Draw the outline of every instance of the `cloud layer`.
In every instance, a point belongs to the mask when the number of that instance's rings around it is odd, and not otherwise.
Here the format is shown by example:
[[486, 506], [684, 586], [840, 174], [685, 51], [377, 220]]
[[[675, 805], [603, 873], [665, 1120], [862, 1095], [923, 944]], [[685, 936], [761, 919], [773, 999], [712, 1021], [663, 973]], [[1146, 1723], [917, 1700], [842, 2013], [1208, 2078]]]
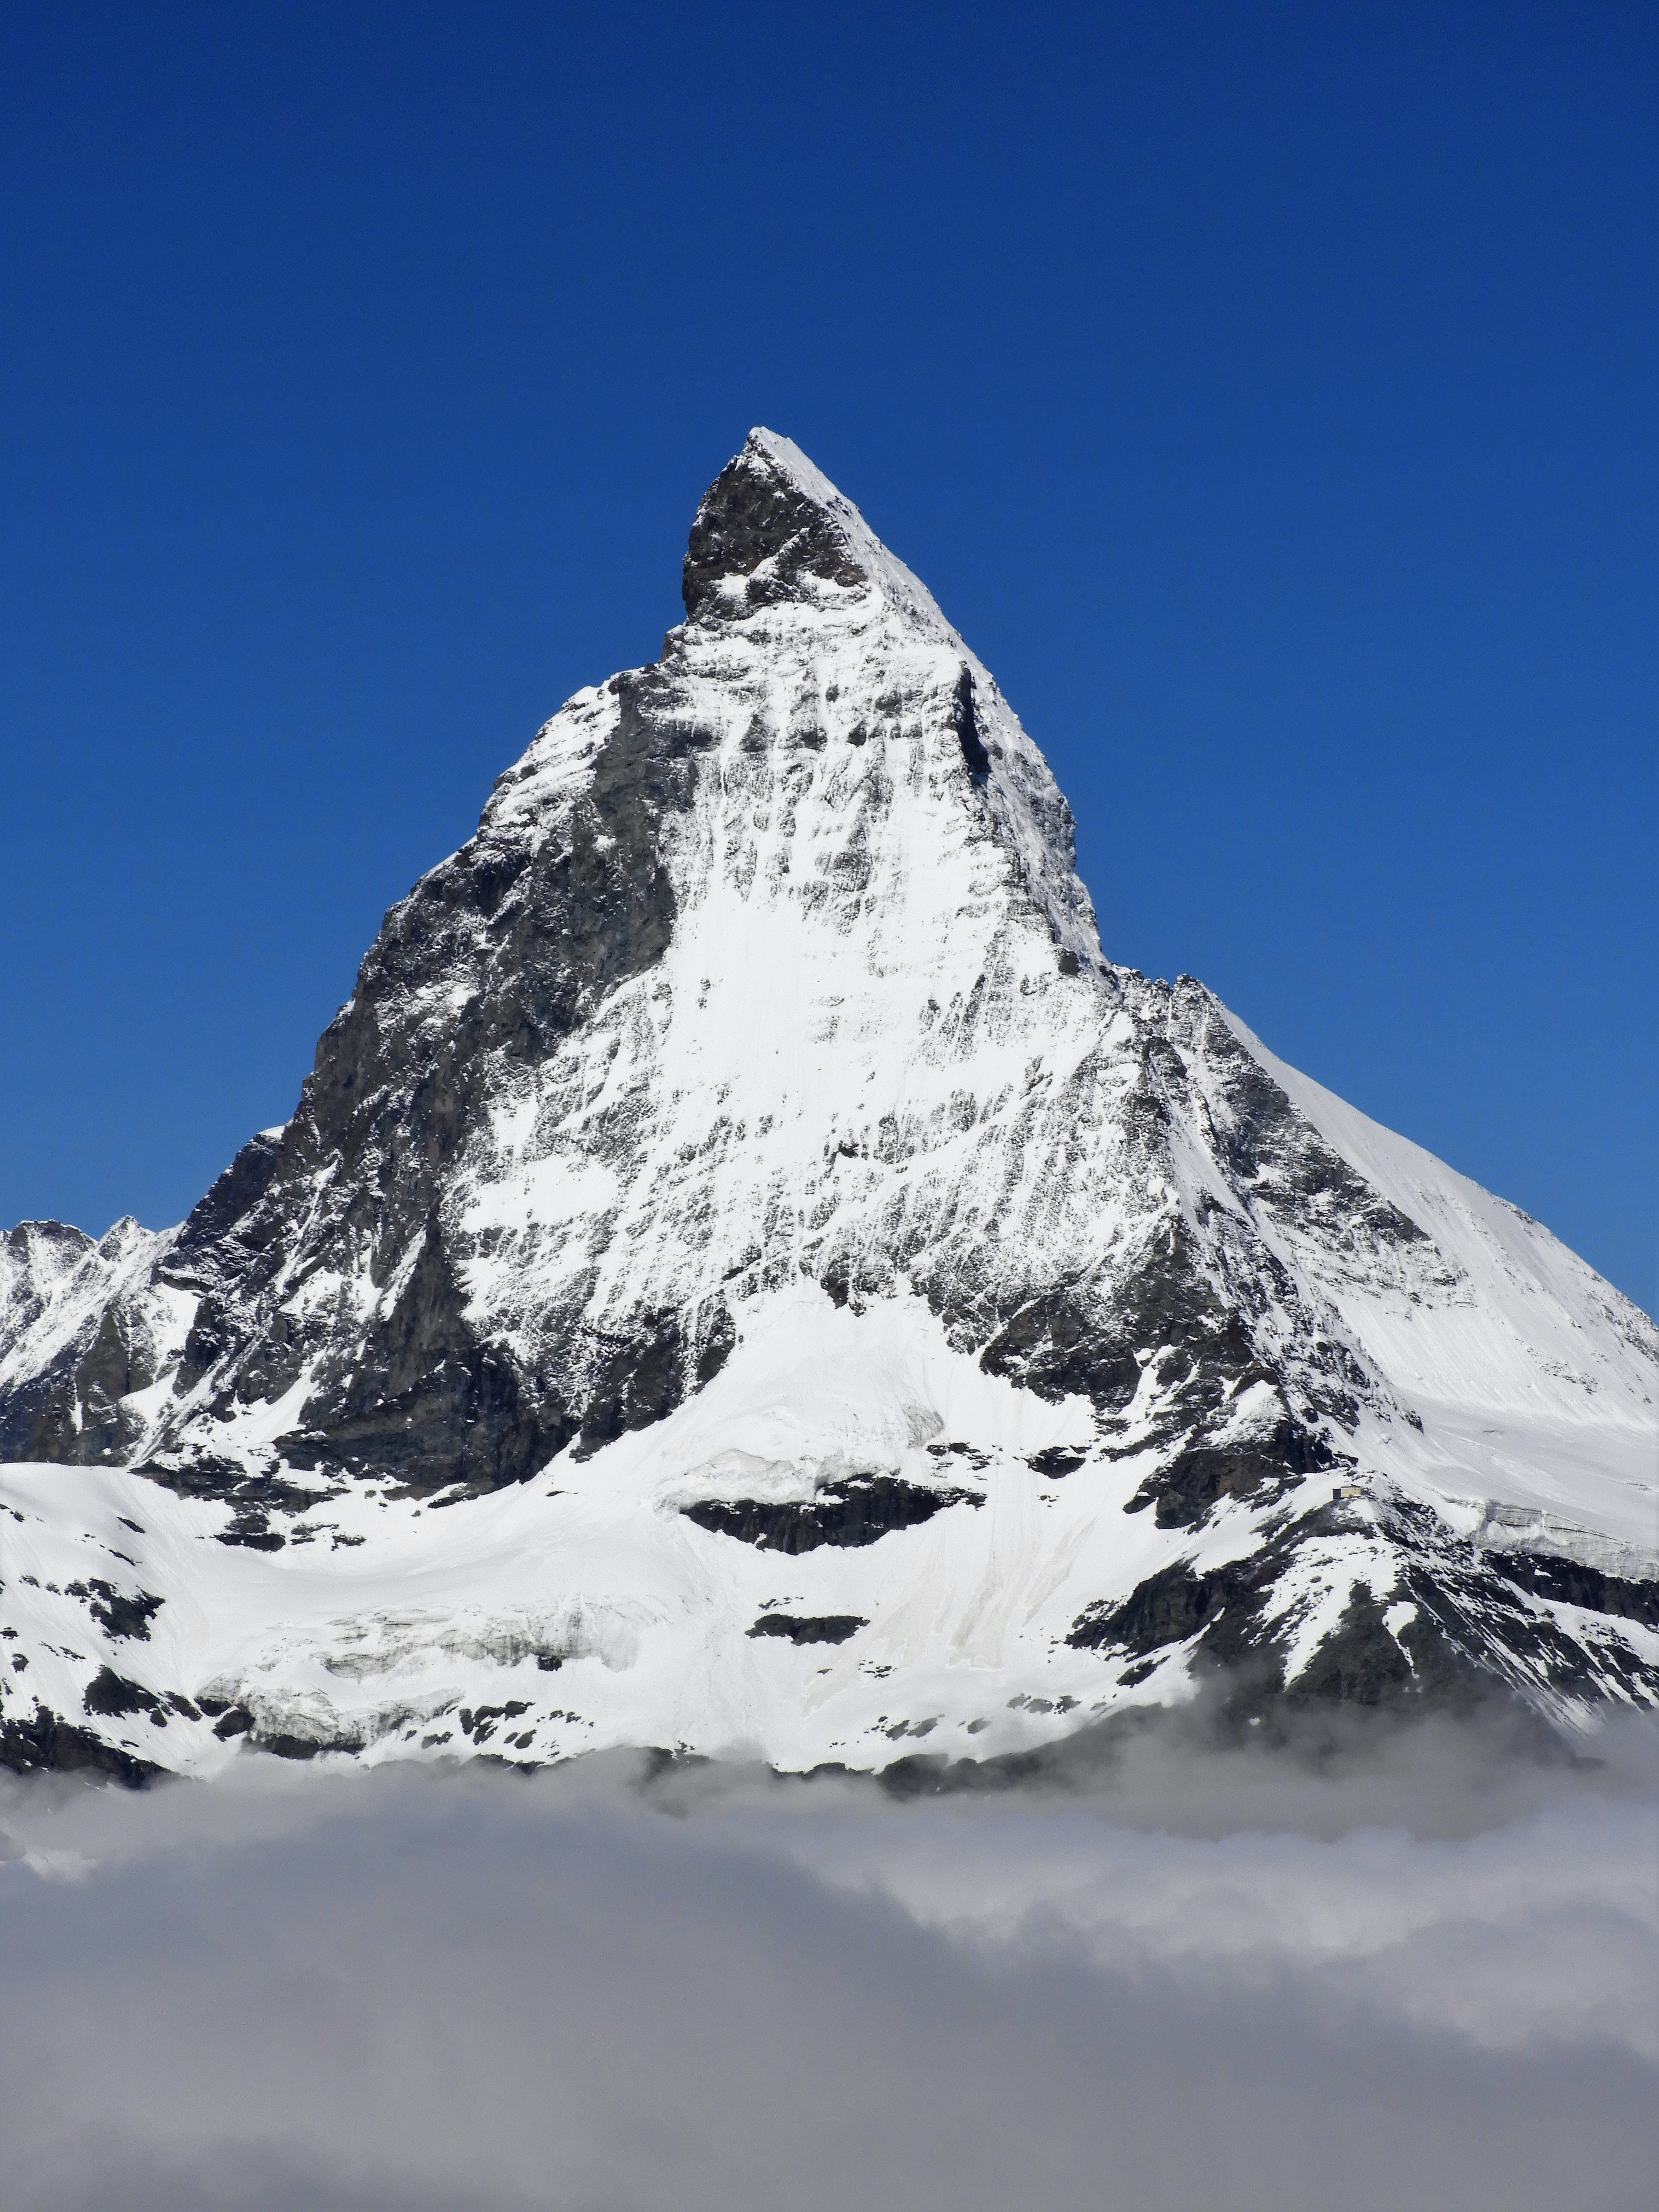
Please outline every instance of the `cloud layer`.
[[0, 2062], [14, 2212], [85, 2206], [737, 2207], [1621, 2207], [1644, 2203], [1659, 2148], [1659, 1861], [1650, 1733], [1608, 1737], [1595, 1767], [1538, 1761], [1481, 1729], [1443, 1726], [1282, 1749], [1215, 1747], [1167, 1728], [1079, 1758], [1042, 1787], [896, 1800], [866, 1784], [597, 1761], [531, 1779], [481, 1771], [300, 1772], [252, 1756], [229, 1781], [131, 1796], [52, 1784], [11, 1785], [0, 1808], [11, 1855], [0, 1868]]

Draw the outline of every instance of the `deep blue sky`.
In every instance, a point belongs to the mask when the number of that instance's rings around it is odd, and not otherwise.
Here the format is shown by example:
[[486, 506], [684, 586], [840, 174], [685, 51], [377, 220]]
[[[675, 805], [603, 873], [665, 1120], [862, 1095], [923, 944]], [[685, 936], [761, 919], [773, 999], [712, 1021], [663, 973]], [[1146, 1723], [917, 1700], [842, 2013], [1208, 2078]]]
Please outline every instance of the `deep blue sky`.
[[251, 1130], [283, 1119], [385, 907], [471, 831], [493, 778], [571, 690], [659, 651], [697, 495], [755, 421], [794, 436], [923, 577], [998, 676], [1072, 798], [1108, 952], [1157, 975], [1199, 974], [1286, 1058], [1539, 1216], [1650, 1308], [1656, 1295], [1656, 761], [1659, 759], [1659, 15], [1648, 5], [631, 9], [353, 6], [9, 8], [0, 23], [0, 684], [4, 896], [0, 910], [0, 1218], [177, 1219]]

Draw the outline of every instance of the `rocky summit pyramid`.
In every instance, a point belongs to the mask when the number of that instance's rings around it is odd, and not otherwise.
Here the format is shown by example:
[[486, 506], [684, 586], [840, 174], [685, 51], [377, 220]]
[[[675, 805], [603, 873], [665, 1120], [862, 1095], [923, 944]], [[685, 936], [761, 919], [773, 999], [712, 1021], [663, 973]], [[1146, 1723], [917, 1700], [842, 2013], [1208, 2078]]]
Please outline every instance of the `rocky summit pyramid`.
[[547, 1759], [615, 1743], [755, 1754], [785, 1768], [1024, 1751], [1127, 1704], [1177, 1700], [1219, 1666], [1244, 1701], [1461, 1698], [1497, 1683], [1569, 1726], [1659, 1692], [1659, 1336], [1647, 1319], [1536, 1224], [1283, 1066], [1200, 983], [1151, 981], [1103, 957], [1063, 796], [994, 682], [920, 584], [789, 441], [757, 429], [700, 505], [684, 568], [685, 616], [656, 663], [575, 695], [495, 786], [476, 835], [390, 912], [285, 1126], [255, 1137], [178, 1230], [23, 1224], [0, 1246], [3, 1719], [9, 1763], [205, 1771], [249, 1750]]

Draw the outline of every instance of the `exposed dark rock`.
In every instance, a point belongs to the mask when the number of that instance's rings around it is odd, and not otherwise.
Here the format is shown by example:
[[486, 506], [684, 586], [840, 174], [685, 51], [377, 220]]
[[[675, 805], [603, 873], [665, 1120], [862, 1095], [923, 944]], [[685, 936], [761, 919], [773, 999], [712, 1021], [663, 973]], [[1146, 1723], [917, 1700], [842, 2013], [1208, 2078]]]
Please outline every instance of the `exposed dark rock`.
[[[844, 586], [855, 586], [866, 580], [842, 532], [823, 509], [804, 496], [750, 446], [720, 472], [702, 502], [692, 526], [683, 574], [683, 595], [687, 614], [694, 621], [712, 621], [798, 594], [803, 577], [815, 577]], [[746, 578], [743, 592], [729, 594], [720, 589], [723, 579]], [[753, 574], [768, 563], [766, 576]]]
[[1418, 1224], [1376, 1190], [1314, 1130], [1279, 1085], [1250, 1055], [1224, 1023], [1212, 1016], [1209, 995], [1191, 978], [1182, 978], [1180, 1017], [1201, 1024], [1206, 1062], [1224, 1083], [1231, 1118], [1213, 1127], [1223, 1159], [1252, 1198], [1280, 1226], [1315, 1231], [1351, 1254], [1369, 1248], [1428, 1248], [1430, 1242]]
[[244, 1462], [202, 1452], [191, 1452], [187, 1458], [166, 1455], [145, 1461], [134, 1468], [134, 1473], [182, 1496], [227, 1501], [246, 1514], [275, 1510], [290, 1514], [303, 1512], [319, 1503], [318, 1492], [302, 1487], [274, 1473], [250, 1473]]
[[1074, 1472], [1085, 1462], [1086, 1452], [1066, 1447], [1052, 1447], [1030, 1455], [1027, 1462], [1033, 1471], [1046, 1480], [1060, 1480]]
[[1216, 1624], [1228, 1611], [1252, 1613], [1271, 1575], [1264, 1576], [1261, 1562], [1253, 1559], [1199, 1573], [1189, 1561], [1179, 1560], [1142, 1582], [1121, 1604], [1091, 1606], [1075, 1622], [1066, 1640], [1076, 1649], [1116, 1649], [1139, 1656], [1183, 1642]]
[[1190, 1447], [1145, 1481], [1124, 1509], [1131, 1514], [1155, 1505], [1155, 1520], [1159, 1527], [1200, 1525], [1223, 1498], [1239, 1498], [1258, 1504], [1274, 1499], [1312, 1472], [1336, 1466], [1339, 1457], [1319, 1433], [1285, 1419], [1262, 1442], [1242, 1448]]
[[1395, 1499], [1383, 1517], [1401, 1562], [1399, 1583], [1387, 1602], [1415, 1607], [1394, 1635], [1385, 1625], [1386, 1605], [1356, 1581], [1341, 1619], [1288, 1684], [1283, 1675], [1286, 1632], [1265, 1617], [1275, 1584], [1304, 1540], [1330, 1525], [1328, 1509], [1269, 1529], [1258, 1548], [1241, 1559], [1201, 1571], [1190, 1560], [1178, 1560], [1141, 1583], [1125, 1601], [1086, 1607], [1066, 1638], [1069, 1644], [1142, 1658], [1190, 1642], [1201, 1664], [1233, 1670], [1264, 1712], [1276, 1697], [1303, 1705], [1327, 1700], [1369, 1705], [1406, 1697], [1414, 1703], [1467, 1708], [1500, 1687], [1522, 1692], [1540, 1678], [1574, 1695], [1603, 1697], [1610, 1682], [1638, 1702], [1651, 1702], [1651, 1692], [1627, 1648], [1612, 1635], [1586, 1645], [1569, 1635], [1541, 1603], [1529, 1599], [1489, 1556], [1462, 1544], [1426, 1507]]
[[990, 758], [981, 735], [975, 708], [974, 680], [970, 669], [964, 664], [952, 695], [951, 721], [972, 781], [982, 787], [988, 781], [990, 770]]
[[918, 1525], [947, 1507], [964, 1503], [978, 1505], [983, 1502], [980, 1494], [958, 1490], [939, 1491], [890, 1475], [848, 1479], [807, 1503], [781, 1503], [751, 1499], [699, 1501], [681, 1509], [686, 1516], [707, 1529], [764, 1548], [795, 1555], [826, 1543], [849, 1547], [866, 1545], [895, 1530]]
[[9, 1456], [88, 1464], [117, 1461], [136, 1440], [118, 1402], [127, 1392], [148, 1387], [156, 1377], [155, 1347], [140, 1312], [130, 1300], [117, 1297], [62, 1351], [43, 1373], [8, 1393], [0, 1402], [0, 1450]]
[[1659, 1582], [1623, 1579], [1585, 1564], [1550, 1554], [1505, 1550], [1486, 1553], [1493, 1571], [1504, 1579], [1540, 1596], [1583, 1607], [1596, 1613], [1638, 1621], [1659, 1629]]
[[280, 1132], [260, 1133], [247, 1141], [187, 1217], [163, 1273], [168, 1279], [188, 1281], [190, 1267], [202, 1259], [216, 1255], [226, 1238], [252, 1213], [268, 1189], [278, 1166]]
[[161, 1597], [142, 1591], [131, 1596], [120, 1595], [108, 1582], [94, 1577], [86, 1583], [76, 1583], [66, 1585], [66, 1593], [87, 1601], [89, 1613], [107, 1635], [115, 1639], [149, 1640], [149, 1624], [164, 1602]]
[[105, 1664], [83, 1692], [83, 1708], [88, 1714], [119, 1717], [143, 1711], [159, 1725], [165, 1725], [164, 1702], [156, 1693], [118, 1674]]
[[271, 1529], [264, 1514], [257, 1511], [239, 1513], [228, 1528], [218, 1533], [216, 1540], [224, 1545], [264, 1551], [273, 1551], [285, 1547], [287, 1539], [283, 1533]]
[[487, 1741], [494, 1733], [494, 1723], [504, 1718], [510, 1722], [531, 1709], [528, 1700], [508, 1700], [499, 1705], [482, 1705], [475, 1709], [461, 1708], [458, 1715], [459, 1724], [463, 1733], [480, 1745]]
[[142, 1787], [162, 1771], [157, 1765], [111, 1744], [94, 1733], [66, 1722], [37, 1702], [32, 1719], [6, 1718], [0, 1723], [0, 1765], [18, 1774], [36, 1771], [81, 1771], [112, 1779], [128, 1787]]
[[279, 1732], [268, 1735], [256, 1733], [250, 1739], [258, 1750], [283, 1759], [302, 1761], [312, 1759], [325, 1748], [346, 1748], [343, 1745], [325, 1745], [313, 1739]]
[[746, 1632], [750, 1638], [786, 1639], [799, 1646], [811, 1644], [839, 1644], [849, 1639], [860, 1628], [868, 1624], [862, 1617], [851, 1615], [804, 1617], [770, 1613], [762, 1615]]
[[[598, 1371], [583, 1425], [579, 1454], [584, 1456], [626, 1431], [647, 1425], [672, 1410], [688, 1392], [687, 1351], [678, 1316], [670, 1312], [642, 1316], [628, 1335], [610, 1346]], [[710, 1375], [717, 1370], [732, 1340], [728, 1319], [722, 1349], [712, 1347], [705, 1356]]]
[[[1400, 1595], [1416, 1602], [1418, 1616], [1401, 1628], [1400, 1638], [1425, 1692], [1466, 1705], [1480, 1698], [1494, 1676], [1517, 1686], [1540, 1677], [1566, 1693], [1598, 1698], [1606, 1692], [1594, 1652], [1565, 1632], [1541, 1604], [1529, 1604], [1515, 1586], [1481, 1559], [1440, 1545], [1409, 1562]], [[1607, 1672], [1643, 1703], [1652, 1698], [1625, 1649], [1610, 1643], [1599, 1650]]]
[[1178, 1403], [1189, 1413], [1206, 1413], [1220, 1403], [1230, 1383], [1255, 1364], [1255, 1352], [1245, 1314], [1219, 1292], [1186, 1224], [1177, 1222], [1146, 1249], [1125, 1280], [1062, 1283], [1037, 1294], [997, 1327], [981, 1354], [981, 1365], [1057, 1401], [1073, 1394], [1086, 1395], [1102, 1412], [1118, 1413], [1135, 1396], [1147, 1352], [1163, 1352], [1170, 1368], [1182, 1377]]
[[1323, 1699], [1372, 1706], [1413, 1692], [1416, 1686], [1413, 1666], [1407, 1654], [1385, 1626], [1384, 1609], [1364, 1583], [1354, 1583], [1346, 1607], [1336, 1628], [1322, 1640], [1310, 1662], [1287, 1686], [1286, 1695], [1293, 1700]]

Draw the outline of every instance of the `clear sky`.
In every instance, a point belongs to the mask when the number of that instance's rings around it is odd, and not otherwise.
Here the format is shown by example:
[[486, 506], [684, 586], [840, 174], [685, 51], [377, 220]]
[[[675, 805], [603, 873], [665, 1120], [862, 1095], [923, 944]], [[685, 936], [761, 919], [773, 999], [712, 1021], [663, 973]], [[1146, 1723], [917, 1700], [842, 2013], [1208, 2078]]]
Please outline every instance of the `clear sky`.
[[1656, 1298], [1656, 858], [1659, 843], [1659, 15], [1648, 4], [756, 8], [384, 7], [12, 7], [0, 18], [0, 1218], [178, 1219], [252, 1129], [283, 1120], [386, 906], [470, 832], [493, 779], [570, 691], [659, 651], [697, 495], [757, 421], [794, 437], [923, 578], [998, 677], [1071, 796], [1108, 953], [1156, 975], [1200, 975], [1284, 1057], [1543, 1219], [1650, 1310]]

